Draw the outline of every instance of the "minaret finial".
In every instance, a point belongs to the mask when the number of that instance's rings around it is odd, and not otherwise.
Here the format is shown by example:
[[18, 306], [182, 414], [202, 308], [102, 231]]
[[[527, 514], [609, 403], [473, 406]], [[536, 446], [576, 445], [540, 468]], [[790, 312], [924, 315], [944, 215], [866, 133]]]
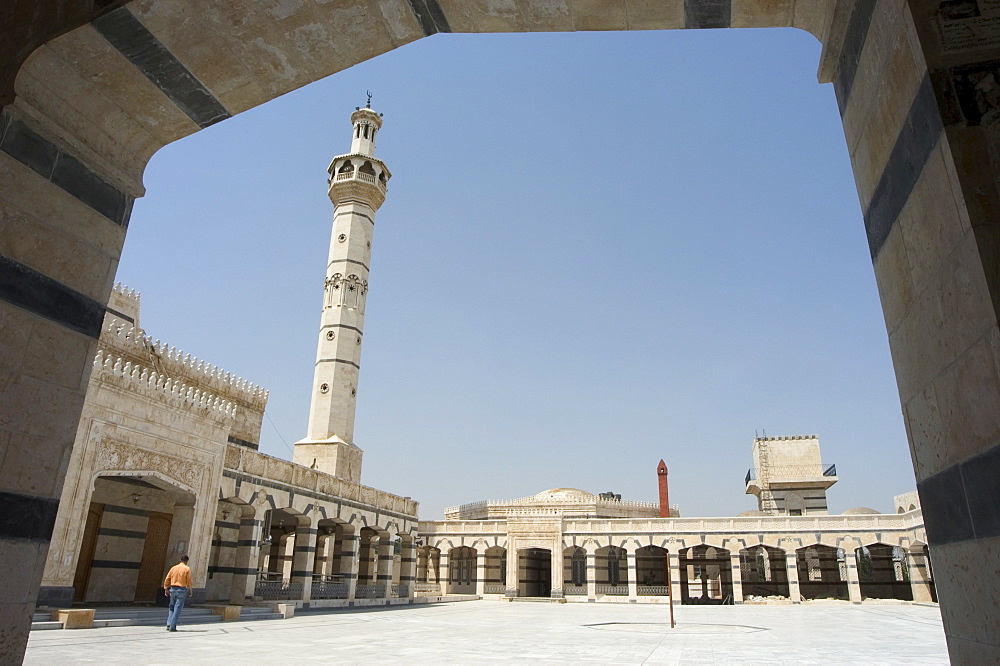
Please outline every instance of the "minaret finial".
[[371, 108], [371, 102], [372, 94], [370, 91], [366, 91], [367, 95], [367, 99], [366, 108]]

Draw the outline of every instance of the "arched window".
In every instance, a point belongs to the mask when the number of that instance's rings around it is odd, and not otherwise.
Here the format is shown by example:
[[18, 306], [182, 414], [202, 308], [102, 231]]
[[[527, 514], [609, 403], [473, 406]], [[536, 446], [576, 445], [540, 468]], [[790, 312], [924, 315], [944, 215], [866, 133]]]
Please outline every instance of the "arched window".
[[572, 564], [572, 583], [577, 586], [581, 586], [586, 584], [586, 557], [585, 553], [582, 549], [578, 549], [573, 553]]
[[840, 580], [844, 581], [848, 580], [847, 573], [846, 550], [842, 548], [838, 548], [837, 553], [838, 567], [840, 575]]
[[905, 550], [899, 546], [895, 546], [892, 551], [892, 556], [894, 573], [894, 577], [897, 582], [909, 581], [909, 573], [905, 562], [906, 554]]
[[610, 547], [608, 554], [608, 563], [607, 565], [608, 581], [610, 585], [616, 586], [620, 584], [620, 576], [619, 555], [618, 550], [614, 547]]

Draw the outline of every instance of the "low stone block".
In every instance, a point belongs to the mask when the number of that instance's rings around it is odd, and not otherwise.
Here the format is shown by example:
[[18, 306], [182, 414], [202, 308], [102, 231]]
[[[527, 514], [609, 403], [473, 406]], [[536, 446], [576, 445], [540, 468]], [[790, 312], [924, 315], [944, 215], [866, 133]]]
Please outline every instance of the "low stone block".
[[237, 621], [240, 619], [242, 606], [227, 605], [225, 606], [216, 606], [211, 609], [213, 615], [218, 615], [222, 616], [222, 622]]
[[275, 604], [274, 609], [275, 613], [279, 613], [283, 616], [282, 619], [290, 619], [294, 617], [295, 609], [295, 604]]
[[92, 628], [95, 614], [95, 609], [61, 609], [53, 613], [54, 619], [62, 623], [64, 629], [71, 629]]

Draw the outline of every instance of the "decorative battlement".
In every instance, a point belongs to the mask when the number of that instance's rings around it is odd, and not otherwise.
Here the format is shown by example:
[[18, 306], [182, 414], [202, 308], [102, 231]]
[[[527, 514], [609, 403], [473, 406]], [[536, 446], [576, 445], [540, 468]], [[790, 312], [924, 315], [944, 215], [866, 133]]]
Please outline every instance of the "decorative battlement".
[[604, 517], [653, 517], [659, 515], [659, 504], [650, 502], [608, 499], [575, 489], [553, 489], [536, 495], [506, 500], [490, 499], [447, 508], [444, 510], [445, 520], [469, 520], [492, 519], [515, 515], [596, 515]]
[[105, 373], [137, 383], [141, 387], [149, 390], [162, 392], [169, 397], [193, 407], [205, 408], [227, 418], [235, 417], [237, 408], [235, 404], [218, 396], [122, 358], [111, 353], [99, 349], [93, 363], [95, 374]]
[[755, 437], [755, 441], [762, 441], [766, 442], [773, 441], [782, 441], [805, 440], [811, 440], [815, 439], [818, 440], [819, 436], [817, 435], [798, 435], [794, 436], [768, 437]]
[[119, 297], [134, 302], [137, 308], [141, 305], [141, 294], [137, 290], [129, 288], [128, 286], [118, 282], [113, 286], [113, 297]]
[[119, 281], [113, 288], [107, 304], [107, 317], [125, 323], [135, 327], [140, 327], [141, 296], [139, 292], [122, 285]]
[[[161, 377], [183, 377], [208, 387], [229, 399], [244, 403], [262, 411], [267, 403], [269, 392], [260, 386], [183, 352], [158, 340], [154, 340], [141, 329], [116, 320], [107, 321], [99, 343], [143, 358], [150, 357]], [[138, 293], [132, 292], [138, 299]]]

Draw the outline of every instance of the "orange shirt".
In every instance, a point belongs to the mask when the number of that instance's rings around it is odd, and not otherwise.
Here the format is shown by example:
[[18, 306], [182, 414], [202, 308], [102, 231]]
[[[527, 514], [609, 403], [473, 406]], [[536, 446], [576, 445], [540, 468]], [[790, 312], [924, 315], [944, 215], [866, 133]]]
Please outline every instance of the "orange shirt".
[[189, 566], [182, 562], [172, 567], [168, 572], [164, 581], [164, 588], [167, 589], [172, 586], [185, 587], [191, 589], [192, 587], [191, 575]]

